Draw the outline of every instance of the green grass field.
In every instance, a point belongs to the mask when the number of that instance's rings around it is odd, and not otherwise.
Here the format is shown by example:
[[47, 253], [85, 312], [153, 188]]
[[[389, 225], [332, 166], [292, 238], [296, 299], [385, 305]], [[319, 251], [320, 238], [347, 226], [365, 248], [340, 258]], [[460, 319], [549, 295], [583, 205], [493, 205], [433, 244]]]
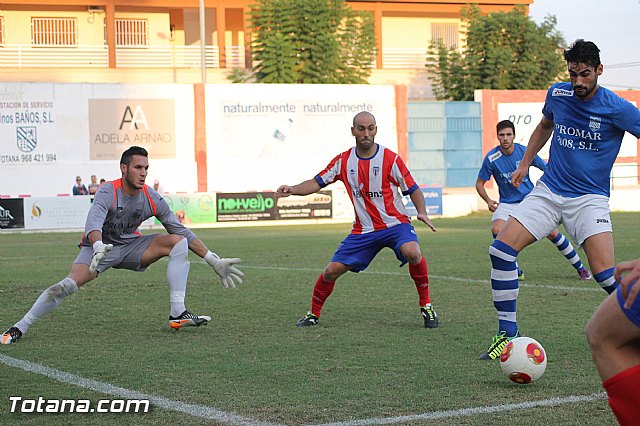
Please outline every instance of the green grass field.
[[[580, 282], [575, 271], [548, 240], [526, 248], [518, 259], [527, 276], [520, 290], [518, 320], [523, 333], [542, 342], [550, 359], [544, 377], [531, 385], [515, 385], [500, 373], [499, 363], [477, 360], [498, 328], [489, 285], [490, 266], [487, 250], [491, 240], [488, 213], [461, 218], [433, 220], [439, 231], [433, 234], [422, 224], [416, 225], [429, 266], [433, 303], [440, 316], [440, 328], [425, 330], [417, 304], [417, 294], [406, 267], [400, 269], [390, 249], [381, 252], [367, 271], [342, 277], [325, 306], [319, 326], [299, 329], [294, 322], [308, 310], [314, 282], [349, 229], [349, 224], [205, 229], [195, 230], [211, 249], [226, 257], [241, 257], [246, 283], [234, 290], [225, 290], [210, 268], [192, 253], [186, 306], [196, 313], [212, 315], [213, 320], [205, 327], [172, 331], [168, 326], [168, 291], [165, 260], [152, 265], [145, 273], [111, 270], [65, 301], [55, 312], [35, 324], [16, 345], [0, 348], [0, 424], [159, 424], [273, 424], [292, 425], [333, 423], [337, 425], [376, 424], [497, 425], [614, 424], [585, 340], [584, 326], [605, 295], [594, 281]], [[77, 251], [78, 233], [4, 234], [0, 236], [0, 327], [4, 330], [22, 317], [43, 290], [66, 276]], [[37, 399], [119, 399], [125, 390], [164, 398], [174, 405], [153, 404], [149, 414], [83, 414], [11, 413], [9, 396]], [[617, 261], [640, 257], [638, 213], [613, 213]], [[15, 360], [28, 361], [36, 370], [28, 372], [14, 366]], [[80, 386], [81, 377], [102, 384], [95, 390]], [[73, 374], [54, 380], [52, 370]], [[123, 389], [111, 395], [105, 393], [109, 385]]]

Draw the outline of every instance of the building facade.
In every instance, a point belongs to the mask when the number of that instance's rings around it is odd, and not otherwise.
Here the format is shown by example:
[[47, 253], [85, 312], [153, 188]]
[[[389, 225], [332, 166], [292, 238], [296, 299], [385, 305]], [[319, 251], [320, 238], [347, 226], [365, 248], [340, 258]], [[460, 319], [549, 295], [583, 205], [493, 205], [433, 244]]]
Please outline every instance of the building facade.
[[[251, 35], [248, 18], [253, 0], [11, 0], [0, 3], [0, 67], [3, 81], [107, 82], [200, 83], [228, 83], [227, 74], [235, 68], [251, 68]], [[409, 0], [399, 1], [352, 1], [346, 1], [352, 9], [372, 12], [375, 24], [376, 52], [370, 84], [399, 84], [408, 86], [411, 99], [431, 98], [430, 86], [424, 69], [428, 43], [438, 37], [450, 46], [462, 45], [460, 11], [468, 2], [450, 0], [428, 1]], [[529, 6], [534, 0], [495, 0], [477, 2], [483, 12], [507, 11], [518, 5]], [[205, 24], [202, 32], [200, 27], [201, 20]], [[201, 34], [204, 41], [204, 49], [201, 44]]]

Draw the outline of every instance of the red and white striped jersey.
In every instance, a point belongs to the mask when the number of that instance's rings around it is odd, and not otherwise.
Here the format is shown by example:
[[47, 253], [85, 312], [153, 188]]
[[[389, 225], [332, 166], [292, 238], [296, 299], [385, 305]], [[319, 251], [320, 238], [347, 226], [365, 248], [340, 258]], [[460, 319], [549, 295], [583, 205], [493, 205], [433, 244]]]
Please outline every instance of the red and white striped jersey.
[[402, 196], [411, 194], [418, 186], [400, 156], [379, 144], [376, 152], [371, 158], [359, 158], [354, 147], [336, 156], [315, 178], [320, 186], [324, 187], [338, 180], [344, 183], [354, 208], [356, 217], [351, 234], [362, 234], [384, 229], [403, 223], [411, 223], [402, 201]]

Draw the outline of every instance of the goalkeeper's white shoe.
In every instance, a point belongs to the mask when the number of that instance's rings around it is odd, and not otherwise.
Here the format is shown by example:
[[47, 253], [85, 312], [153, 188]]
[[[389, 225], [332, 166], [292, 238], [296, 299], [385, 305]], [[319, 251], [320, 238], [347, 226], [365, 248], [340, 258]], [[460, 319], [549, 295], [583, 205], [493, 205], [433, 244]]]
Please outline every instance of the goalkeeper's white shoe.
[[177, 317], [169, 316], [169, 326], [174, 329], [179, 329], [186, 326], [195, 326], [206, 325], [212, 318], [208, 316], [199, 316], [192, 313], [187, 310], [185, 310], [182, 314]]

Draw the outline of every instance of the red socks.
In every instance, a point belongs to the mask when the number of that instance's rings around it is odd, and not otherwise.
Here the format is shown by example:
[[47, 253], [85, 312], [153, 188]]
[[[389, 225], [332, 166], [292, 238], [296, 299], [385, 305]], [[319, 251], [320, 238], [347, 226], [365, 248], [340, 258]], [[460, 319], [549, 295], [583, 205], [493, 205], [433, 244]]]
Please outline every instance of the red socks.
[[335, 282], [327, 282], [323, 277], [322, 272], [315, 283], [312, 299], [311, 313], [319, 318], [323, 306], [326, 300], [332, 292], [335, 286]]
[[419, 305], [423, 306], [431, 302], [429, 291], [428, 269], [425, 257], [423, 255], [421, 261], [417, 264], [413, 265], [409, 264], [409, 269], [410, 275], [414, 281], [416, 286], [417, 291], [419, 295]]
[[[423, 255], [421, 261], [415, 265], [409, 265], [410, 276], [414, 280], [419, 297], [419, 305], [422, 306], [431, 303], [429, 291], [428, 269], [425, 257]], [[313, 292], [311, 308], [311, 313], [320, 318], [321, 311], [326, 300], [334, 290], [335, 282], [330, 282], [326, 281], [321, 273], [316, 281]]]
[[640, 365], [637, 365], [621, 372], [611, 377], [602, 383], [608, 395], [608, 401], [611, 408], [621, 426], [628, 426], [637, 425], [640, 418]]

